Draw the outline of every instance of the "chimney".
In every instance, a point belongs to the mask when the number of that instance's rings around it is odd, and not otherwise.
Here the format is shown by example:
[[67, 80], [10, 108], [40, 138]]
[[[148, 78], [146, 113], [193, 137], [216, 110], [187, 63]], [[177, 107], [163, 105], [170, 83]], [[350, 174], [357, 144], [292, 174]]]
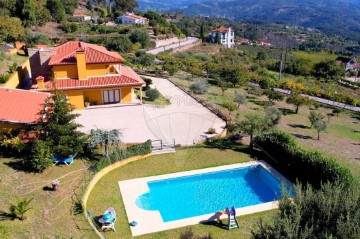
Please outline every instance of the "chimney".
[[81, 49], [83, 50], [77, 50], [76, 53], [77, 68], [78, 74], [78, 79], [81, 80], [85, 80], [87, 79], [86, 70], [86, 61], [85, 50]]
[[36, 78], [37, 84], [37, 88], [40, 89], [44, 89], [45, 88], [44, 83], [44, 77], [43, 76], [39, 76]]

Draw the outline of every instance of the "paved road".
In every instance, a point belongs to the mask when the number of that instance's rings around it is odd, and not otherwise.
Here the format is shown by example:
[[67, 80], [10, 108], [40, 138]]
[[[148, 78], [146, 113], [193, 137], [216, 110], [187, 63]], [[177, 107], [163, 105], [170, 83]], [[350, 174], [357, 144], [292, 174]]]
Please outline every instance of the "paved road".
[[179, 48], [177, 47], [188, 45], [193, 43], [199, 40], [199, 38], [193, 37], [187, 37], [189, 38], [185, 41], [179, 42], [181, 43], [176, 43], [165, 46], [159, 47], [152, 50], [147, 51], [147, 53], [153, 54], [155, 55], [161, 52], [163, 52], [170, 49]]
[[175, 138], [175, 144], [190, 145], [209, 136], [205, 133], [210, 128], [215, 128], [216, 133], [221, 133], [227, 124], [221, 119], [166, 79], [150, 77], [153, 81], [153, 87], [157, 88], [162, 94], [170, 100], [171, 105], [167, 106], [136, 105], [124, 105], [118, 104], [112, 105], [96, 106], [97, 108], [75, 111], [81, 115], [75, 121], [85, 127], [80, 130], [87, 133], [92, 129], [96, 128], [109, 130], [112, 129], [119, 129], [123, 132], [122, 140], [126, 143], [137, 143], [146, 141], [148, 139], [161, 139], [166, 143], [172, 143]]
[[[307, 95], [303, 94], [301, 94], [301, 95], [318, 102], [332, 106], [341, 108], [349, 110], [355, 112], [360, 112], [360, 107], [356, 107], [342, 103], [337, 102], [321, 98]], [[291, 91], [289, 90], [282, 89], [278, 88], [274, 88], [275, 91], [285, 94], [291, 94]], [[259, 87], [259, 85], [255, 83], [249, 83], [249, 85]]]

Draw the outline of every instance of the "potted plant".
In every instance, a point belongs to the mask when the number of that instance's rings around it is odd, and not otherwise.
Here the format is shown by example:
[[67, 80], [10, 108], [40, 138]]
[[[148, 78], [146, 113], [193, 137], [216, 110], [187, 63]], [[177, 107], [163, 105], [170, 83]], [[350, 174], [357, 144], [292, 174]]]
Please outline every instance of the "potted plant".
[[53, 181], [52, 182], [52, 187], [53, 191], [57, 191], [60, 181], [57, 179]]
[[90, 102], [88, 98], [86, 96], [84, 103], [84, 104], [86, 108], [90, 106]]

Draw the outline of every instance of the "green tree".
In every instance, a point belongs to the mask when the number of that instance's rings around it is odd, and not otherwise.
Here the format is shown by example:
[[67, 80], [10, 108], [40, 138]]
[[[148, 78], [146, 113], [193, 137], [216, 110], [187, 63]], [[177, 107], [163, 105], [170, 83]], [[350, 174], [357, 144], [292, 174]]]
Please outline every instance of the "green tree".
[[269, 104], [273, 104], [274, 101], [282, 101], [284, 98], [285, 97], [281, 94], [277, 92], [272, 89], [268, 90], [266, 90], [265, 93], [268, 98], [269, 102]]
[[232, 84], [234, 87], [238, 85], [244, 85], [250, 80], [250, 76], [248, 71], [246, 69], [241, 66], [235, 65], [233, 65], [225, 64], [220, 71], [220, 77], [225, 81]]
[[21, 7], [22, 18], [20, 18], [24, 21], [24, 25], [26, 26], [30, 26], [35, 24], [36, 22], [36, 8], [35, 1], [33, 0], [21, 0], [23, 1], [19, 1], [20, 9]]
[[294, 94], [287, 98], [286, 103], [295, 105], [296, 109], [295, 110], [296, 115], [298, 112], [300, 107], [304, 105], [311, 105], [312, 101], [306, 97], [300, 96], [302, 95]]
[[108, 50], [120, 52], [129, 52], [132, 46], [132, 43], [127, 35], [120, 35], [119, 37], [115, 38], [110, 38], [106, 39], [104, 44]]
[[257, 54], [257, 55], [255, 59], [257, 60], [261, 60], [262, 61], [267, 59], [268, 57], [266, 53], [267, 52], [261, 51], [260, 50]]
[[310, 127], [312, 128], [315, 122], [320, 121], [318, 120], [322, 120], [326, 117], [319, 112], [311, 111], [309, 116], [308, 117], [310, 121], [311, 125]]
[[[61, 2], [65, 9], [65, 12], [68, 14], [73, 14], [74, 10], [76, 9], [78, 5], [78, 1], [76, 0], [61, 0]], [[90, 1], [92, 0], [88, 1], [88, 2], [92, 2]]]
[[38, 139], [46, 142], [56, 156], [61, 157], [67, 157], [74, 154], [83, 152], [83, 146], [85, 139], [85, 134], [77, 130], [82, 126], [74, 122], [78, 114], [72, 114], [73, 106], [68, 103], [65, 96], [56, 91], [45, 103], [43, 108], [40, 113], [41, 116], [37, 124], [34, 128], [34, 132], [38, 135]]
[[250, 136], [250, 148], [253, 149], [254, 143], [253, 138], [258, 134], [268, 129], [269, 129], [269, 127], [268, 120], [263, 116], [259, 114], [254, 113], [250, 113], [250, 114], [245, 115], [245, 119], [239, 123], [239, 127], [242, 132], [249, 136]]
[[341, 78], [344, 73], [345, 73], [341, 68], [341, 67], [336, 64], [335, 61], [331, 60], [332, 61], [326, 61], [320, 62], [314, 65], [314, 70], [313, 75], [317, 78], [323, 80], [327, 81], [325, 82], [331, 81], [335, 81]]
[[215, 43], [217, 44], [221, 44], [221, 42], [220, 33], [218, 32], [216, 32], [215, 39]]
[[122, 134], [119, 130], [115, 129], [111, 130], [93, 129], [91, 129], [90, 134], [90, 146], [93, 148], [100, 146], [104, 147], [104, 155], [108, 157], [109, 155], [109, 147], [112, 146], [115, 150], [121, 142], [121, 138]]
[[120, 9], [124, 12], [133, 12], [133, 11], [138, 5], [137, 1], [133, 0], [113, 0], [113, 1], [115, 4], [114, 10], [115, 9], [117, 8]]
[[238, 105], [239, 108], [240, 106], [240, 105], [244, 104], [244, 106], [247, 102], [246, 96], [242, 94], [238, 93], [240, 92], [235, 92], [235, 101]]
[[135, 54], [137, 58], [137, 62], [142, 65], [142, 69], [144, 69], [144, 67], [150, 66], [154, 64], [155, 56], [156, 55], [146, 53], [145, 51], [137, 51]]
[[228, 110], [229, 112], [229, 116], [231, 116], [231, 113], [238, 108], [236, 104], [236, 103], [229, 101], [225, 100], [222, 105], [222, 106]]
[[279, 124], [282, 117], [282, 114], [280, 110], [273, 106], [269, 106], [265, 107], [265, 116], [268, 121], [268, 125], [270, 128], [274, 126]]
[[316, 129], [317, 133], [317, 140], [320, 140], [320, 132], [325, 131], [327, 127], [327, 122], [323, 120], [318, 120], [314, 122], [313, 127]]
[[10, 214], [11, 214], [16, 217], [17, 217], [22, 221], [27, 219], [26, 215], [25, 217], [26, 212], [32, 209], [32, 208], [29, 207], [29, 205], [33, 199], [32, 198], [30, 199], [22, 198], [24, 199], [17, 199], [16, 202], [17, 200], [16, 204], [10, 204], [9, 208]]
[[32, 153], [28, 162], [31, 169], [37, 172], [42, 172], [53, 164], [52, 158], [53, 156], [50, 148], [46, 142], [40, 140], [36, 140], [32, 148]]
[[279, 203], [279, 209], [271, 221], [277, 223], [266, 224], [261, 221], [259, 221], [257, 230], [252, 231], [251, 239], [282, 239], [286, 238], [291, 239], [319, 238], [356, 239], [360, 238], [360, 227], [359, 223], [360, 219], [360, 191], [358, 185], [354, 184], [349, 187], [338, 183], [333, 184], [327, 183], [322, 185], [318, 191], [309, 185], [303, 186], [298, 184], [295, 189], [295, 195], [289, 195], [289, 193], [283, 192], [283, 196]]
[[47, 0], [47, 7], [51, 13], [53, 18], [56, 22], [62, 22], [65, 18], [65, 9], [61, 1], [59, 0]]
[[148, 32], [146, 30], [138, 28], [135, 28], [130, 34], [130, 39], [132, 42], [133, 43], [140, 43], [142, 48], [144, 49], [148, 47], [150, 40], [150, 38]]
[[150, 88], [146, 90], [146, 96], [149, 100], [150, 101], [154, 101], [160, 97], [160, 92], [156, 89], [155, 89]]
[[0, 16], [0, 41], [12, 42], [18, 40], [19, 40], [25, 37], [25, 31], [23, 27], [21, 25], [21, 21], [17, 18], [13, 18], [5, 16]]
[[203, 42], [205, 38], [204, 28], [204, 26], [202, 23], [200, 26], [200, 38]]
[[208, 92], [209, 85], [207, 81], [205, 80], [199, 80], [195, 82], [190, 85], [190, 90], [195, 93], [198, 94], [203, 94]]

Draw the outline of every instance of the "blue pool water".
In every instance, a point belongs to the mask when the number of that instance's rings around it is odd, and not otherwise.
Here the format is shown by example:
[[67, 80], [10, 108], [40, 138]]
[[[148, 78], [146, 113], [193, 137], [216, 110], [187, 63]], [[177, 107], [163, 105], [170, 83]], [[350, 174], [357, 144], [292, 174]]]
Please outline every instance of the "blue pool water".
[[148, 182], [149, 192], [141, 195], [136, 200], [136, 205], [141, 208], [147, 210], [159, 210], [164, 222], [187, 218], [216, 212], [232, 206], [239, 208], [268, 202], [276, 200], [281, 196], [281, 183], [266, 170], [261, 165], [247, 167], [188, 176]]

